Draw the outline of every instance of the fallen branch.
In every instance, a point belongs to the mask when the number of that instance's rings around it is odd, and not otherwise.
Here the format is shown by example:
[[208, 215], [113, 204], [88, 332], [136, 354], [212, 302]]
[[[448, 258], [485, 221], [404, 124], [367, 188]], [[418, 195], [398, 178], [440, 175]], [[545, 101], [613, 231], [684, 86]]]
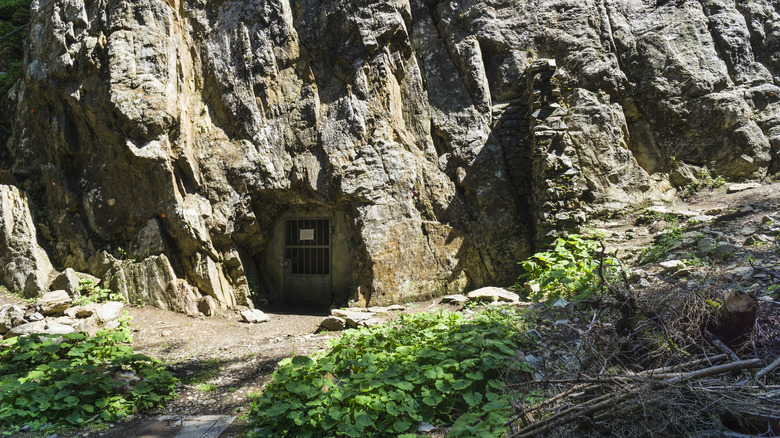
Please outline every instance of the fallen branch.
[[705, 337], [717, 348], [722, 352], [726, 354], [734, 361], [739, 361], [740, 359], [726, 344], [717, 337], [711, 333], [708, 329], [705, 328]]
[[758, 380], [769, 374], [777, 368], [780, 367], [780, 357], [778, 357], [770, 364], [764, 368], [763, 368], [756, 373], [756, 380]]
[[[579, 418], [593, 416], [595, 420], [600, 421], [609, 418], [614, 418], [616, 413], [632, 411], [648, 403], [658, 402], [664, 399], [662, 391], [671, 388], [677, 387], [680, 383], [714, 376], [731, 372], [760, 367], [761, 359], [752, 359], [712, 366], [695, 371], [672, 373], [657, 373], [662, 369], [650, 370], [648, 374], [639, 374], [580, 379], [579, 384], [543, 403], [547, 407], [583, 389], [596, 389], [600, 383], [607, 387], [608, 393], [572, 405], [563, 410], [548, 417], [527, 425], [510, 437], [514, 438], [528, 438], [542, 435], [558, 427], [575, 422]], [[645, 401], [641, 401], [641, 394], [653, 390], [657, 395]], [[525, 410], [513, 418], [513, 422], [538, 408], [537, 407]], [[664, 367], [664, 371], [677, 367]], [[632, 397], [639, 400], [631, 402]], [[722, 358], [727, 355], [721, 355], [717, 358]], [[714, 358], [695, 361], [710, 360]]]

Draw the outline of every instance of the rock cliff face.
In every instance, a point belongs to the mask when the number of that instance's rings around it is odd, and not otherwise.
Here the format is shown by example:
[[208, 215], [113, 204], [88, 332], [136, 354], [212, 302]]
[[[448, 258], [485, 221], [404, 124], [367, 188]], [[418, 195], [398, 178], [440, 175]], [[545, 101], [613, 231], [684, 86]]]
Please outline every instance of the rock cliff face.
[[291, 260], [268, 263], [266, 255], [275, 225], [294, 209], [346, 216], [345, 250], [328, 256], [348, 260], [351, 287], [331, 291], [334, 300], [381, 304], [427, 293], [459, 292], [485, 285], [510, 284], [519, 273], [516, 263], [557, 230], [576, 227], [593, 208], [613, 207], [666, 193], [702, 168], [734, 180], [757, 178], [780, 171], [780, 1], [774, 0], [731, 1], [723, 0], [451, 0], [339, 1], [329, 0], [35, 0], [26, 48], [25, 75], [5, 99], [15, 113], [13, 136], [0, 150], [5, 182], [26, 190], [35, 206], [38, 237], [57, 268], [69, 267], [101, 277], [135, 300], [180, 309], [191, 309], [200, 293], [210, 295], [226, 306], [251, 305], [251, 299], [284, 297], [267, 286], [267, 276]]

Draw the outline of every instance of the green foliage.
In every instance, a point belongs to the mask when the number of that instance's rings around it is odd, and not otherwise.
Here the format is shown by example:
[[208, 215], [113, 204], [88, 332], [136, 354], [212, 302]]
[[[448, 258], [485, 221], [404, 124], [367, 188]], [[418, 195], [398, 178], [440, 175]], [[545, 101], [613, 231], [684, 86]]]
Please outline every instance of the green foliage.
[[[64, 335], [35, 335], [11, 338], [0, 342], [0, 429], [5, 435], [11, 434], [28, 425], [32, 431], [59, 427], [80, 427], [93, 420], [112, 421], [122, 418], [135, 411], [157, 407], [173, 395], [175, 379], [163, 369], [160, 362], [141, 354], [135, 354], [130, 346], [126, 345], [130, 340], [126, 322], [117, 329], [99, 331], [93, 338], [84, 333], [75, 333]], [[121, 379], [121, 373], [130, 374], [135, 373], [135, 382]]]
[[76, 292], [80, 295], [73, 301], [73, 305], [84, 305], [91, 302], [95, 302], [97, 303], [109, 301], [117, 301], [124, 302], [125, 298], [121, 293], [115, 292], [107, 288], [102, 288], [94, 284], [93, 280], [90, 278], [79, 279], [79, 284], [76, 288]]
[[23, 42], [27, 32], [22, 28], [29, 20], [30, 0], [0, 0], [0, 37], [4, 37], [0, 42], [0, 71], [5, 72], [0, 74], [0, 94], [5, 94], [21, 75], [24, 52]]
[[657, 242], [647, 247], [643, 248], [639, 260], [640, 264], [645, 264], [662, 260], [673, 250], [679, 248], [682, 244], [683, 229], [677, 225], [677, 220], [672, 220], [661, 235], [657, 238]]
[[713, 177], [709, 171], [705, 167], [699, 174], [697, 180], [685, 186], [684, 191], [685, 194], [692, 194], [702, 190], [703, 189], [713, 189], [721, 187], [726, 184], [726, 180], [721, 176]]
[[[539, 291], [530, 294], [529, 298], [535, 301], [554, 299], [560, 297], [578, 299], [583, 299], [598, 292], [599, 278], [598, 270], [600, 265], [599, 256], [600, 249], [598, 241], [586, 239], [579, 235], [573, 234], [566, 239], [558, 238], [552, 251], [537, 253], [525, 261], [520, 263], [526, 273], [520, 277], [520, 282], [515, 285], [514, 289], [523, 290], [523, 281], [539, 287]], [[614, 275], [617, 262], [613, 257], [605, 256], [604, 261], [605, 277], [610, 278]]]
[[404, 315], [394, 322], [381, 326], [347, 331], [342, 338], [331, 341], [332, 350], [316, 357], [297, 356], [283, 360], [263, 394], [253, 402], [247, 421], [254, 437], [319, 437], [328, 436], [351, 437], [414, 437], [420, 421], [443, 425], [453, 424], [449, 437], [500, 436], [506, 429], [502, 426], [511, 405], [501, 393], [500, 374], [514, 361], [519, 318], [515, 312], [486, 311], [469, 320], [460, 314], [445, 312], [434, 314], [423, 313]]

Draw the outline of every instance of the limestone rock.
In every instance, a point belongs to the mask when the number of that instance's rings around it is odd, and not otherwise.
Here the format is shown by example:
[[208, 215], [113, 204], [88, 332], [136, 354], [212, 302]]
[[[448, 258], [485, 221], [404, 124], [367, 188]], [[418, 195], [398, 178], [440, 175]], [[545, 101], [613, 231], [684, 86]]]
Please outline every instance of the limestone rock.
[[57, 290], [47, 293], [37, 300], [37, 304], [41, 307], [41, 312], [45, 315], [53, 315], [62, 314], [69, 306], [72, 300], [69, 294], [64, 290]]
[[455, 294], [453, 295], [447, 295], [443, 297], [442, 298], [440, 302], [443, 304], [462, 304], [466, 302], [468, 298], [464, 295], [460, 294]]
[[101, 282], [99, 278], [83, 273], [77, 272], [71, 268], [66, 268], [61, 274], [56, 277], [52, 283], [51, 288], [54, 290], [65, 290], [70, 296], [75, 298], [80, 295], [81, 282], [85, 280], [89, 281], [89, 285], [96, 286]]
[[759, 183], [754, 183], [750, 183], [734, 184], [729, 185], [727, 189], [727, 193], [735, 193], [751, 189], [760, 187], [762, 185]]
[[204, 296], [199, 300], [198, 305], [198, 310], [206, 316], [212, 316], [216, 314], [218, 310], [218, 306], [215, 300], [210, 296]]
[[243, 321], [249, 323], [260, 323], [269, 321], [271, 319], [266, 314], [261, 311], [257, 309], [252, 309], [248, 310], [241, 311], [241, 316]]
[[661, 262], [658, 264], [666, 271], [675, 271], [684, 267], [685, 267], [685, 262], [681, 260], [669, 260]]
[[470, 301], [494, 301], [515, 302], [519, 301], [519, 295], [505, 289], [494, 287], [486, 287], [468, 293], [467, 296]]
[[5, 339], [18, 336], [24, 336], [35, 333], [45, 333], [47, 325], [46, 321], [42, 320], [33, 322], [25, 323], [14, 327], [4, 335]]
[[[84, 1], [32, 3], [23, 79], [3, 100], [14, 122], [10, 140], [0, 147], [0, 170], [34, 188], [42, 220], [33, 220], [19, 190], [4, 185], [0, 239], [0, 278], [10, 288], [33, 296], [46, 290], [49, 264], [35, 238], [40, 237], [64, 265], [96, 275], [132, 301], [191, 313], [194, 300], [180, 279], [229, 308], [243, 307], [259, 296], [282, 299], [284, 270], [300, 264], [284, 255], [284, 220], [319, 208], [349, 224], [332, 256], [346, 263], [335, 270], [324, 299], [354, 300], [364, 307], [402, 302], [437, 291], [450, 295], [492, 284], [509, 284], [523, 272], [516, 262], [564, 230], [579, 228], [585, 216], [584, 201], [592, 212], [666, 196], [691, 176], [682, 170], [702, 166], [731, 180], [757, 179], [780, 171], [780, 71], [776, 34], [780, 17], [770, 2], [618, 2], [551, 0], [542, 2], [466, 0], [462, 2], [312, 1], [200, 1], [186, 4], [150, 0], [143, 2], [109, 2], [99, 11]], [[105, 242], [129, 242], [123, 249]], [[187, 294], [181, 302], [169, 295]]]
[[94, 305], [83, 306], [69, 307], [65, 312], [65, 316], [72, 318], [77, 318], [82, 319], [91, 317], [95, 312], [97, 306], [93, 304]]
[[75, 270], [71, 268], [66, 268], [60, 275], [56, 277], [51, 286], [55, 290], [65, 290], [69, 296], [74, 297], [78, 296], [76, 291], [79, 285], [80, 279]]
[[25, 310], [16, 305], [12, 305], [8, 304], [0, 308], [0, 334], [6, 333], [14, 327], [23, 323], [25, 316]]
[[124, 307], [123, 303], [114, 301], [110, 301], [101, 305], [98, 305], [94, 313], [97, 320], [105, 324], [108, 324], [115, 321], [119, 318]]
[[77, 330], [73, 326], [60, 323], [60, 322], [50, 321], [46, 323], [46, 327], [45, 331], [47, 334], [62, 335], [73, 333]]
[[347, 327], [353, 328], [357, 328], [362, 322], [373, 320], [374, 315], [373, 313], [359, 312], [354, 312], [346, 314], [345, 319]]
[[36, 229], [26, 195], [15, 186], [0, 184], [0, 282], [12, 291], [24, 292], [25, 297], [30, 298], [36, 297], [45, 291], [49, 274], [53, 268], [48, 256], [42, 248], [38, 245]]
[[323, 329], [329, 331], [340, 331], [344, 329], [346, 324], [345, 319], [335, 316], [329, 316], [322, 321], [319, 326]]

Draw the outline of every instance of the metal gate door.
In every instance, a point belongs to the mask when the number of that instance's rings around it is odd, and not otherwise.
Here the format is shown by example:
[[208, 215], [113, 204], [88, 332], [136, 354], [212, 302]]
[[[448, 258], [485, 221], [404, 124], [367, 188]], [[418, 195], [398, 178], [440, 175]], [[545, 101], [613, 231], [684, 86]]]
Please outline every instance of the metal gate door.
[[331, 279], [331, 233], [330, 220], [326, 218], [297, 218], [285, 220], [284, 231], [284, 253], [283, 300], [284, 304], [305, 304], [328, 305], [332, 304]]

